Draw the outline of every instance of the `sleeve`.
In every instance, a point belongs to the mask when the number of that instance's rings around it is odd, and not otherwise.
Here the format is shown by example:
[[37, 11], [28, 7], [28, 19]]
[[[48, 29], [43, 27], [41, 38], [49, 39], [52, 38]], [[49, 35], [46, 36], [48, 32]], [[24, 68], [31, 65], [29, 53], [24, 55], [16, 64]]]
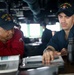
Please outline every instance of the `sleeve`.
[[16, 55], [20, 54], [21, 58], [23, 56], [24, 50], [24, 43], [22, 39], [22, 36], [20, 31], [17, 31], [16, 33], [16, 30], [14, 35], [13, 38], [4, 45], [5, 44], [0, 44], [0, 56], [5, 56], [12, 55]]

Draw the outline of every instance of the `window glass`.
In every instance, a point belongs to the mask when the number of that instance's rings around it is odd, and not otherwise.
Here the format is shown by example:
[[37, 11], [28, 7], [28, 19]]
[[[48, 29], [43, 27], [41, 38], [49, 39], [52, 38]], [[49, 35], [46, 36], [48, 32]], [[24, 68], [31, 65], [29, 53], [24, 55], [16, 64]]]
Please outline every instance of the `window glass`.
[[27, 36], [28, 38], [28, 27], [26, 26], [29, 26], [25, 23], [20, 23], [21, 27], [21, 29], [23, 32], [24, 36]]
[[40, 24], [30, 24], [30, 37], [39, 37], [40, 35]]
[[57, 23], [53, 25], [48, 25], [45, 27], [53, 31], [60, 31], [61, 29], [59, 22], [55, 22]]
[[23, 32], [24, 36], [29, 37], [40, 37], [41, 32], [40, 31], [40, 24], [31, 24], [27, 25], [26, 23], [20, 23], [21, 27], [21, 29]]

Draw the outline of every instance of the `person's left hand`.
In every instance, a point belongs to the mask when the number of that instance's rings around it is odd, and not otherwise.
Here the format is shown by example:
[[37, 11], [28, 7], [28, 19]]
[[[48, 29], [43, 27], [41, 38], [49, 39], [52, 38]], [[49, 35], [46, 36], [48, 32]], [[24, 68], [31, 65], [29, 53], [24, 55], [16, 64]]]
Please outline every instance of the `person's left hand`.
[[68, 54], [66, 47], [65, 49], [64, 47], [61, 51], [61, 56], [64, 56]]

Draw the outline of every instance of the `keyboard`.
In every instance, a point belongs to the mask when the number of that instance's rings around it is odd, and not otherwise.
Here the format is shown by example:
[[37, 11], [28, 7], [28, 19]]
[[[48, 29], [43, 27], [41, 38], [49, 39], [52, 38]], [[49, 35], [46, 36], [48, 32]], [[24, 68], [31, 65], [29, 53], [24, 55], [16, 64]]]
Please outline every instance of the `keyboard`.
[[[24, 58], [23, 65], [19, 68], [29, 69], [42, 67], [46, 66], [47, 65], [43, 65], [42, 62], [42, 56], [37, 56], [33, 57], [35, 56], [32, 57]], [[57, 57], [54, 57], [56, 58], [52, 61], [51, 62], [48, 66], [53, 67], [51, 66], [62, 65], [64, 61], [63, 60], [61, 56]]]

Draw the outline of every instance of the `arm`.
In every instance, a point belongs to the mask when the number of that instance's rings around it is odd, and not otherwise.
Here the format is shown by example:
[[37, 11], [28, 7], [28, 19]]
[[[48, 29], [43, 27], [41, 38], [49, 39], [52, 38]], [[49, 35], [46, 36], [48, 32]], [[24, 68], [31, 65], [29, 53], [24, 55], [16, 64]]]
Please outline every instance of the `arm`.
[[22, 36], [20, 31], [15, 31], [13, 38], [8, 41], [6, 42], [8, 43], [2, 44], [4, 43], [0, 42], [0, 56], [5, 56], [12, 55], [16, 55], [20, 54], [22, 56], [24, 52], [24, 44], [22, 38], [21, 40]]
[[66, 56], [68, 53], [66, 48], [61, 48], [63, 49], [59, 52], [55, 50], [52, 46], [49, 46], [44, 50], [43, 55], [43, 64], [49, 64], [51, 60], [54, 60], [54, 57], [61, 55], [62, 56]]
[[55, 50], [55, 48], [51, 46], [49, 46], [44, 50], [43, 55], [43, 62], [42, 60], [43, 64], [49, 64], [51, 60], [53, 60], [55, 56], [59, 56], [61, 53]]
[[66, 42], [64, 42], [64, 36], [60, 35], [62, 36], [60, 37], [59, 38], [60, 34], [63, 34], [62, 30], [61, 32], [56, 33], [50, 40], [46, 49], [43, 54], [43, 63], [47, 63], [47, 64], [52, 60], [53, 60], [55, 56], [57, 56], [62, 55], [62, 56], [67, 54], [67, 51], [65, 45]]

